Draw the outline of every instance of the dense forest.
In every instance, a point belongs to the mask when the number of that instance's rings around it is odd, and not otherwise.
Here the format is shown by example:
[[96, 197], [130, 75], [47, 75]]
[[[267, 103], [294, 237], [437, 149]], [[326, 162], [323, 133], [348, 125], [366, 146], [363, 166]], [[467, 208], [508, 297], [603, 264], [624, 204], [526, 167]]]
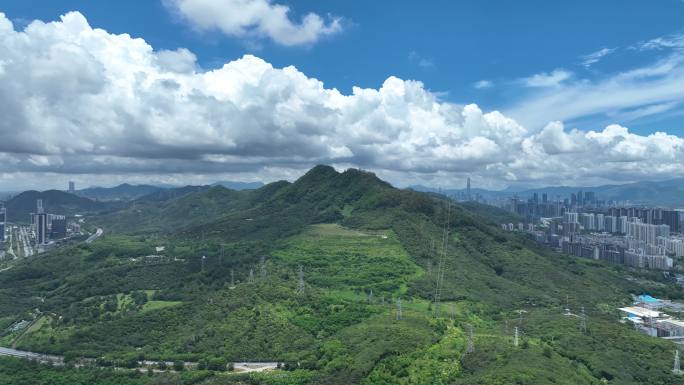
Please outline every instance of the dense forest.
[[[87, 222], [105, 228], [105, 236], [90, 244], [72, 244], [15, 264], [0, 274], [0, 345], [65, 356], [66, 365], [56, 367], [8, 358], [0, 359], [0, 384], [552, 384], [684, 384], [684, 379], [671, 374], [673, 343], [646, 336], [619, 322], [616, 308], [628, 304], [633, 294], [649, 293], [672, 298], [681, 297], [680, 290], [660, 274], [561, 255], [536, 244], [520, 235], [501, 231], [495, 221], [511, 216], [495, 209], [472, 205], [460, 206], [438, 195], [395, 189], [372, 174], [352, 169], [339, 173], [329, 166], [317, 166], [294, 183], [278, 182], [254, 190], [234, 191], [218, 186], [172, 196], [138, 199], [113, 210], [87, 217]], [[247, 374], [232, 372], [229, 363], [243, 361], [281, 361], [279, 371]], [[8, 327], [20, 320], [34, 320], [26, 331], [9, 331]], [[585, 330], [577, 316], [564, 315], [564, 308], [586, 311]], [[145, 360], [181, 363], [149, 367], [139, 364]], [[79, 365], [86, 357], [90, 365]]]

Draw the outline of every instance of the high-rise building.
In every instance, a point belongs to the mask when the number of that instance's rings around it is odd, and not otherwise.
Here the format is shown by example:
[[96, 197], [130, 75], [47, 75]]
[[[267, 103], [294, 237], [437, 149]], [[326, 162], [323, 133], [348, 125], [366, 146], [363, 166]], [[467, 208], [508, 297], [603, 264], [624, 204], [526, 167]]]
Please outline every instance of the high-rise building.
[[53, 239], [61, 239], [66, 238], [67, 234], [67, 221], [65, 216], [61, 215], [51, 215], [50, 238]]
[[544, 193], [542, 195], [542, 203], [547, 203], [548, 199], [547, 195], [548, 194]]
[[36, 239], [36, 244], [42, 245], [48, 243], [48, 234], [47, 217], [47, 213], [38, 213], [34, 215], [34, 224]]
[[584, 193], [584, 203], [587, 204], [592, 204], [592, 205], [596, 203], [595, 194], [594, 192], [588, 191]]
[[604, 214], [598, 213], [600, 214], [596, 214], [596, 219], [595, 223], [596, 227], [596, 230], [601, 231], [605, 231], [605, 225]]
[[670, 233], [668, 225], [656, 225], [634, 221], [628, 222], [627, 231], [627, 235], [637, 240], [653, 245], [657, 244], [657, 237], [663, 236], [664, 237], [668, 237]]
[[74, 194], [75, 194], [75, 182], [71, 181], [69, 181], [68, 186], [69, 186], [68, 191], [69, 193]]
[[619, 233], [617, 221], [618, 217], [609, 215], [604, 217], [604, 231], [611, 233]]
[[582, 213], [580, 217], [580, 223], [584, 229], [588, 231], [595, 230], [596, 230], [595, 221], [595, 215], [592, 213]]
[[470, 177], [467, 177], [467, 184], [466, 191], [467, 199], [468, 201], [472, 200], [471, 195], [471, 181]]
[[0, 203], [0, 243], [3, 243], [5, 239], [6, 223], [6, 208], [2, 205], [4, 204]]
[[36, 244], [40, 245], [48, 243], [48, 215], [44, 212], [43, 203], [41, 199], [37, 199], [37, 213], [33, 215], [33, 220], [34, 228], [36, 239]]
[[669, 226], [671, 232], [680, 233], [682, 229], [681, 228], [682, 218], [684, 213], [682, 211], [674, 210], [663, 210], [661, 214], [662, 214], [662, 223]]

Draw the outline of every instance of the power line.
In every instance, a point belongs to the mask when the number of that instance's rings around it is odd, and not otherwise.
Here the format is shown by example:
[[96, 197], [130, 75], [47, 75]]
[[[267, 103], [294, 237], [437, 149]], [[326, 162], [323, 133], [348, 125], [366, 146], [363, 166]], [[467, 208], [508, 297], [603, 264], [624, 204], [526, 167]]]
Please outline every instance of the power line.
[[442, 289], [444, 277], [445, 263], [448, 247], [449, 233], [450, 217], [451, 205], [449, 201], [447, 201], [446, 220], [444, 224], [443, 232], [442, 237], [442, 251], [439, 260], [437, 274], [434, 297], [435, 309], [435, 316], [439, 316]]

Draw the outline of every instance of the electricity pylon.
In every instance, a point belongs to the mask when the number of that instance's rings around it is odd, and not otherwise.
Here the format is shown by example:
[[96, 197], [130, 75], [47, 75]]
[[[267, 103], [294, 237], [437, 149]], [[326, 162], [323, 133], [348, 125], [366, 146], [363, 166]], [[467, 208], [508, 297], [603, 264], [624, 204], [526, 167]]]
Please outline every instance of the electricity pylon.
[[296, 289], [297, 294], [303, 294], [305, 290], [305, 285], [303, 268], [302, 265], [299, 265], [298, 270], [298, 282], [297, 291]]
[[472, 325], [468, 324], [467, 327], [468, 331], [467, 340], [467, 344], [466, 353], [470, 353], [474, 352], [474, 346], [473, 329]]
[[517, 326], [514, 329], [514, 346], [517, 347], [518, 347], [519, 341], [519, 330]]
[[680, 362], [679, 349], [676, 349], [675, 351], [673, 368], [672, 372], [677, 375], [681, 375], [682, 373], [681, 369], [680, 368]]
[[267, 278], [266, 277], [267, 273], [266, 268], [266, 264], [265, 257], [262, 256], [260, 259], [260, 277], [262, 280]]

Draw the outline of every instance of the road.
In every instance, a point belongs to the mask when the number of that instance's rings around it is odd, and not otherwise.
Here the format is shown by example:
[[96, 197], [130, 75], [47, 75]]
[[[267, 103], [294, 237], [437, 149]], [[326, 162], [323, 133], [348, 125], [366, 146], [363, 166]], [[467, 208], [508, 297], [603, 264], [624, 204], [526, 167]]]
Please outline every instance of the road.
[[102, 236], [104, 231], [103, 230], [102, 228], [98, 228], [95, 233], [90, 236], [85, 242], [87, 243], [91, 243], [98, 238]]
[[278, 362], [235, 362], [234, 365], [234, 370], [237, 372], [260, 372], [270, 370], [275, 370], [278, 366]]
[[0, 347], [0, 356], [9, 356], [31, 360], [35, 360], [41, 362], [46, 362], [58, 364], [63, 364], [63, 357], [59, 356], [44, 354], [30, 352], [17, 350], [15, 349]]
[[[10, 348], [0, 347], [0, 356], [8, 356], [61, 365], [65, 362], [62, 356], [52, 355], [18, 350]], [[249, 372], [260, 372], [278, 369], [278, 362], [233, 362], [234, 371], [242, 373]], [[158, 366], [159, 361], [139, 361], [139, 365], [150, 367]], [[94, 364], [94, 359], [81, 359], [77, 366], [84, 365], [85, 363]], [[197, 362], [185, 362], [185, 367], [190, 368], [197, 367]], [[166, 362], [167, 367], [171, 368], [174, 362]]]

